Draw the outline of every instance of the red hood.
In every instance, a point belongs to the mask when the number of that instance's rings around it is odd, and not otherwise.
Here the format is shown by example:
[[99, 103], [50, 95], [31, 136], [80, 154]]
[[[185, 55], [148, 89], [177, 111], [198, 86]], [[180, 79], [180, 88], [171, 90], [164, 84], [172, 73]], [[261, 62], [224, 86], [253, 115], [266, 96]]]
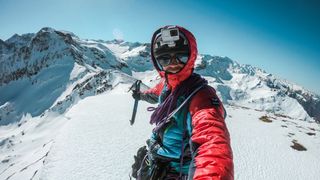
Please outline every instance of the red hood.
[[[173, 74], [168, 74], [167, 72], [167, 82], [169, 89], [173, 89], [183, 81], [189, 77], [193, 72], [194, 64], [198, 54], [196, 40], [192, 33], [185, 29], [185, 28], [178, 26], [176, 26], [186, 37], [189, 42], [190, 50], [190, 56], [187, 62], [187, 63], [182, 70], [177, 73]], [[165, 72], [160, 69], [157, 64], [153, 54], [153, 43], [157, 34], [159, 33], [161, 28], [160, 27], [153, 35], [151, 43], [151, 56], [154, 67], [155, 67], [162, 78], [165, 78]]]

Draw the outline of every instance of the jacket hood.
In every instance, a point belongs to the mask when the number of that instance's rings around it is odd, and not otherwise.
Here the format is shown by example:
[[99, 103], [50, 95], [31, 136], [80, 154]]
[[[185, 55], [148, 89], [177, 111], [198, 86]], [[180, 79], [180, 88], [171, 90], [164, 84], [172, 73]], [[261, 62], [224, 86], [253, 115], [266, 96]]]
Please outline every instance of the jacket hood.
[[195, 62], [198, 53], [197, 48], [196, 40], [192, 33], [184, 28], [179, 26], [174, 26], [178, 28], [181, 33], [183, 33], [188, 41], [190, 50], [190, 55], [188, 60], [186, 64], [183, 68], [183, 69], [178, 72], [173, 74], [171, 73], [167, 73], [159, 68], [159, 67], [155, 59], [153, 51], [153, 45], [156, 37], [159, 32], [160, 34], [161, 29], [169, 26], [165, 26], [160, 28], [153, 34], [151, 42], [151, 56], [153, 64], [156, 69], [161, 77], [161, 78], [165, 78], [169, 89], [175, 89], [180, 83], [188, 78], [193, 72]]

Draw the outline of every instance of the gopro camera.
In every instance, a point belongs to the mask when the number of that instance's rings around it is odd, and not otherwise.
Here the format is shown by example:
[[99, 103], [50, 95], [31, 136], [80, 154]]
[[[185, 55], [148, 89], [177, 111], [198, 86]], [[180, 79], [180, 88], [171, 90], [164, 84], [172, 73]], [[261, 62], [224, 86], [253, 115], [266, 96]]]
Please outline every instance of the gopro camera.
[[179, 38], [179, 29], [176, 27], [169, 27], [165, 29], [161, 29], [161, 35], [162, 41], [160, 41], [161, 45], [161, 46], [166, 44], [170, 47], [174, 47], [176, 45], [175, 41], [179, 40], [180, 36]]

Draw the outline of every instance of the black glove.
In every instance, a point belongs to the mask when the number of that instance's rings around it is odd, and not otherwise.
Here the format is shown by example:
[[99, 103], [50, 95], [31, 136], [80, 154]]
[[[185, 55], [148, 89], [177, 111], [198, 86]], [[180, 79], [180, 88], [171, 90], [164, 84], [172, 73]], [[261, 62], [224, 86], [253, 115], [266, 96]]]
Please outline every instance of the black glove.
[[133, 91], [132, 97], [136, 100], [141, 100], [141, 92], [135, 91]]
[[[143, 172], [139, 172], [145, 174], [146, 174], [147, 170], [148, 172], [148, 167], [145, 163], [147, 162], [142, 160], [147, 160], [145, 159], [144, 159], [147, 153], [147, 149], [146, 146], [142, 146], [144, 147], [139, 148], [137, 152], [137, 155], [134, 155], [134, 161], [135, 161], [133, 165], [132, 166], [132, 177], [137, 178], [138, 176], [139, 170]], [[142, 169], [139, 168], [142, 166]], [[143, 162], [143, 166], [142, 164]]]

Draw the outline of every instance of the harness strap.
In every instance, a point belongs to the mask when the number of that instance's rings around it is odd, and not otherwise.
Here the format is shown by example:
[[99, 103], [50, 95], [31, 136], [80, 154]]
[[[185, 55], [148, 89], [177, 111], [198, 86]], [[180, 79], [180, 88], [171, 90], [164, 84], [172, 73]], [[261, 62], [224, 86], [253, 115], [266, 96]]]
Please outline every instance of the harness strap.
[[[158, 125], [159, 129], [160, 129], [166, 124], [170, 122], [172, 117], [190, 100], [193, 95], [194, 95], [201, 89], [207, 85], [201, 85], [192, 92], [179, 106], [166, 117], [164, 118], [167, 119], [161, 122], [164, 122]], [[187, 116], [185, 113], [183, 121], [183, 136], [181, 141], [181, 145], [180, 164], [180, 168], [179, 177], [181, 178], [183, 177], [182, 172], [183, 162], [184, 158], [184, 143], [187, 133]], [[151, 146], [151, 151], [157, 144], [160, 145], [163, 149], [164, 147], [161, 141], [160, 143], [159, 140], [162, 141], [162, 139], [158, 137], [159, 138], [156, 138], [154, 143]], [[158, 132], [156, 136], [159, 136], [159, 132]]]
[[200, 86], [191, 93], [180, 105], [180, 106], [173, 111], [166, 117], [164, 118], [166, 119], [165, 122], [169, 122], [172, 117], [186, 104], [191, 97], [203, 87], [206, 85], [201, 85], [203, 86]]
[[187, 117], [188, 116], [184, 115], [183, 124], [183, 136], [181, 142], [181, 147], [180, 162], [180, 169], [179, 176], [181, 180], [182, 177], [182, 171], [184, 156], [184, 143], [187, 133], [186, 127], [187, 125]]

